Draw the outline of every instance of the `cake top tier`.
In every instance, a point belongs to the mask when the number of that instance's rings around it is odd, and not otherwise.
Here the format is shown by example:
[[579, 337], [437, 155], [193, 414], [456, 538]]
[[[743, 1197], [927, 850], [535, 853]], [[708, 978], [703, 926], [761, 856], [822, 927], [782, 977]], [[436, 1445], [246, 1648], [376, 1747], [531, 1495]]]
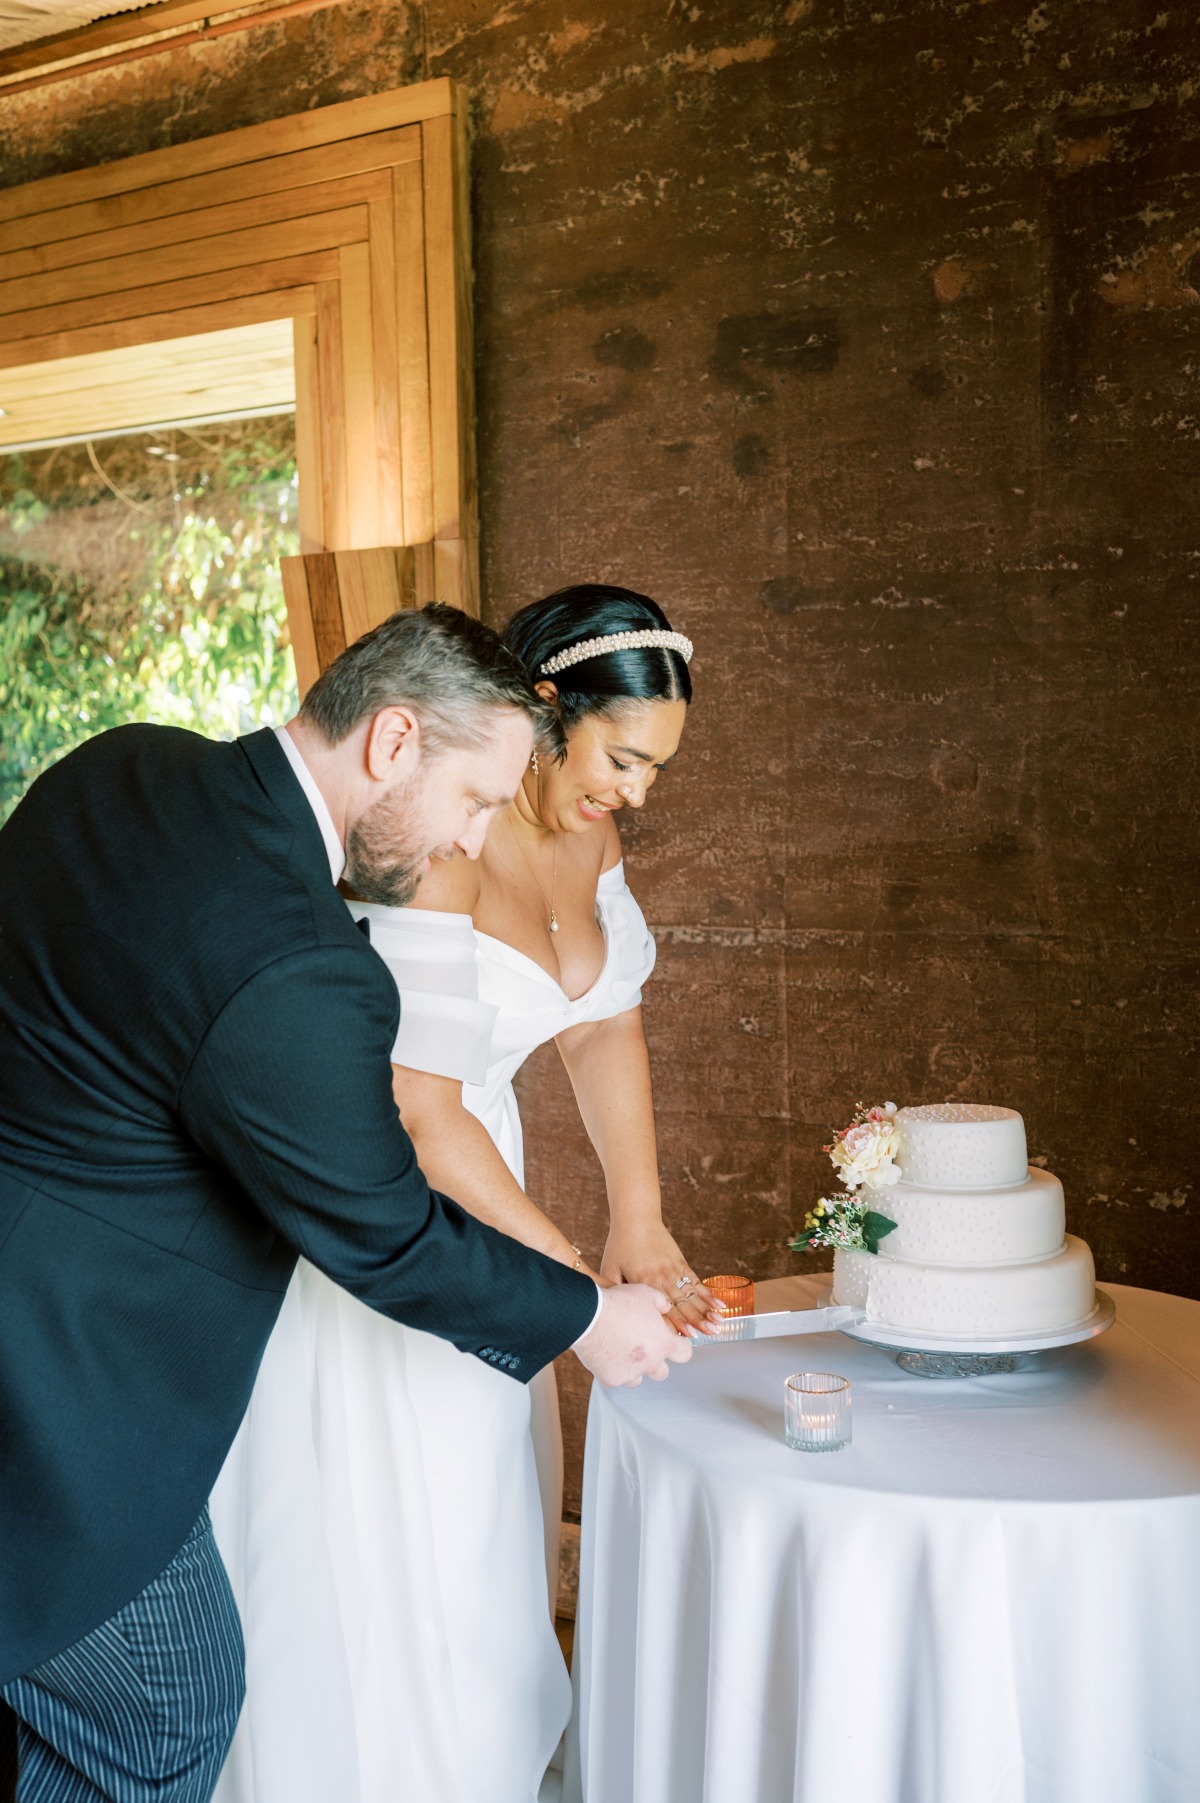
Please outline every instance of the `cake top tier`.
[[901, 1108], [895, 1118], [902, 1142], [897, 1160], [905, 1183], [934, 1188], [959, 1189], [987, 1189], [1022, 1183], [1028, 1174], [1027, 1148], [1022, 1115], [1011, 1109], [983, 1104], [947, 1103]]

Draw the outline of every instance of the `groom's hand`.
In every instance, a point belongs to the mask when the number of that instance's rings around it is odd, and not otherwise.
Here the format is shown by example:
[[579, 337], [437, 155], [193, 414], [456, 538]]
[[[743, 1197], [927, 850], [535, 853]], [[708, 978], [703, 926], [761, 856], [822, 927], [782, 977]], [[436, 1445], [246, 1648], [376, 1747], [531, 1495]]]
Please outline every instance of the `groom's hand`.
[[690, 1340], [676, 1332], [665, 1318], [670, 1304], [665, 1294], [644, 1284], [620, 1284], [604, 1289], [600, 1316], [573, 1348], [582, 1363], [607, 1387], [637, 1387], [645, 1376], [659, 1382], [668, 1376], [668, 1361], [685, 1362], [693, 1355]]

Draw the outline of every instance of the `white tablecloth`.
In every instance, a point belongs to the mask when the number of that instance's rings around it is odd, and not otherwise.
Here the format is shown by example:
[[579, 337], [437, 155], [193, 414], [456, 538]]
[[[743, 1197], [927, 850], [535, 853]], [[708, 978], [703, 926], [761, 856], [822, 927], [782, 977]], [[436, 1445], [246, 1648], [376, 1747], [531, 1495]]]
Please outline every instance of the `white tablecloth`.
[[[580, 1603], [575, 1646], [576, 1714], [565, 1795], [604, 1803], [1200, 1803], [1200, 1302], [1109, 1284], [1118, 1322], [1100, 1340], [1042, 1355], [1024, 1371], [990, 1378], [936, 1381], [900, 1372], [889, 1354], [835, 1334], [706, 1347], [664, 1384], [592, 1394], [587, 1441]], [[799, 1369], [839, 1371], [853, 1380], [854, 1446], [835, 1455], [796, 1453], [782, 1439], [783, 1378]], [[817, 1279], [770, 1285], [770, 1306], [812, 1306]]]

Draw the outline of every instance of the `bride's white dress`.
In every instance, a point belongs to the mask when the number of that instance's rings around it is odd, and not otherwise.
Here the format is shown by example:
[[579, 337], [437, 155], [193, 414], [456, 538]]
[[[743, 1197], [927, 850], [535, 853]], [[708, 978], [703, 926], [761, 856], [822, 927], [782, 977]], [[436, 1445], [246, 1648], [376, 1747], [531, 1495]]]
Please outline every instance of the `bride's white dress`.
[[[561, 1503], [561, 1444], [552, 1368], [526, 1387], [431, 1335], [397, 1325], [364, 1306], [301, 1260], [268, 1344], [249, 1408], [212, 1498], [213, 1524], [242, 1615], [246, 1644], [247, 1700], [214, 1803], [533, 1803], [567, 1721], [571, 1691], [551, 1621]], [[394, 1062], [462, 1080], [464, 1105], [483, 1122], [510, 1170], [523, 1181], [522, 1132], [511, 1079], [531, 1051], [571, 1025], [610, 1017], [635, 1006], [654, 961], [654, 944], [619, 866], [600, 877], [596, 911], [607, 943], [603, 970], [590, 991], [574, 1001], [529, 957], [476, 930], [469, 916], [354, 904], [402, 991], [402, 1015]]]

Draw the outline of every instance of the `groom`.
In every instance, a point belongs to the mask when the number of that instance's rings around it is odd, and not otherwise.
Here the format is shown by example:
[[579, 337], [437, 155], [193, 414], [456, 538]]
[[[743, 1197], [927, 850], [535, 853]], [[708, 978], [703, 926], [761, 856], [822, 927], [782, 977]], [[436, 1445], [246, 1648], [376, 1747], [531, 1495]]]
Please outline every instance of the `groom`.
[[361, 897], [393, 906], [410, 899], [433, 854], [478, 856], [491, 818], [516, 792], [542, 709], [519, 664], [488, 629], [454, 609], [435, 607], [394, 617], [346, 651], [319, 681], [290, 728], [217, 744], [172, 728], [131, 726], [100, 735], [41, 776], [0, 834], [0, 1693], [17, 1723], [20, 1799], [206, 1803], [215, 1784], [242, 1700], [241, 1632], [204, 1504], [237, 1428], [298, 1253], [381, 1313], [439, 1335], [525, 1382], [569, 1345], [604, 1384], [635, 1383], [691, 1352], [661, 1318], [667, 1301], [639, 1285], [606, 1290], [478, 1222], [425, 1184], [391, 1097], [389, 1058], [398, 1019], [395, 986], [333, 887], [343, 873]]

